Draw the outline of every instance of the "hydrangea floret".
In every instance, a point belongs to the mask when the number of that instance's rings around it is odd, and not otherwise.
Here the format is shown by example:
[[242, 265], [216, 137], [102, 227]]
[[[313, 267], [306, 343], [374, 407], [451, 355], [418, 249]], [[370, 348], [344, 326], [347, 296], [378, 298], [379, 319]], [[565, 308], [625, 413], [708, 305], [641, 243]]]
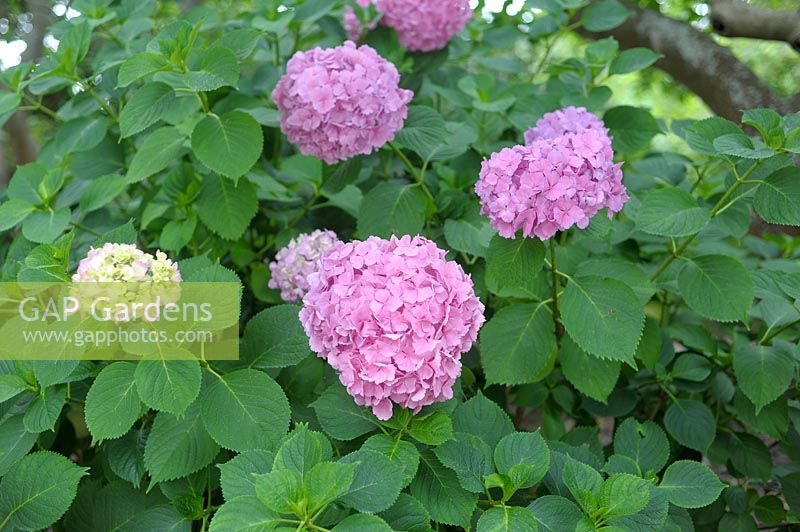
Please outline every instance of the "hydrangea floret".
[[338, 241], [337, 235], [333, 231], [325, 230], [316, 230], [311, 233], [298, 235], [277, 253], [274, 261], [269, 264], [271, 275], [268, 287], [281, 290], [281, 297], [284, 301], [293, 302], [301, 299], [309, 290], [309, 277], [317, 271], [320, 257]]
[[375, 6], [377, 11], [382, 14], [381, 23], [394, 29], [397, 33], [401, 45], [411, 51], [427, 52], [444, 48], [454, 36], [463, 30], [466, 24], [474, 16], [467, 0], [375, 0]]

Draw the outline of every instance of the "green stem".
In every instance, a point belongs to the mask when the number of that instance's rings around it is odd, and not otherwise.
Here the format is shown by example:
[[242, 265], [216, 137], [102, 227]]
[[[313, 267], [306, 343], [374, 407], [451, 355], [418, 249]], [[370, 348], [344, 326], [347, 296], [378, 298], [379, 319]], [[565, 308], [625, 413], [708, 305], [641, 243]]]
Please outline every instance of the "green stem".
[[556, 244], [555, 238], [549, 239], [550, 255], [551, 280], [552, 284], [552, 313], [554, 325], [554, 329], [557, 340], [560, 336], [559, 323], [559, 301], [558, 299], [559, 287], [557, 263]]
[[119, 116], [110, 105], [97, 94], [92, 87], [91, 82], [81, 83], [81, 84], [92, 98], [96, 100], [101, 107], [115, 122], [119, 122]]
[[765, 334], [759, 342], [760, 345], [764, 345], [773, 338], [784, 331], [800, 323], [800, 319], [796, 319], [773, 330], [768, 329]]
[[389, 144], [392, 149], [404, 164], [414, 179], [429, 199], [435, 204], [434, 197], [424, 182], [423, 178], [406, 156], [394, 142], [390, 141]]
[[61, 120], [54, 111], [45, 106], [40, 102], [32, 98], [23, 92], [21, 92], [21, 96], [36, 110], [40, 111], [57, 121], [61, 121]]
[[[738, 176], [734, 184], [729, 188], [712, 209], [710, 213], [710, 218], [717, 216], [724, 208], [728, 199], [736, 190], [756, 168], [762, 162], [759, 160], [754, 163], [742, 176]], [[697, 233], [686, 238], [682, 244], [668, 257], [662, 263], [650, 277], [650, 281], [654, 281], [666, 270], [669, 265], [683, 253], [694, 240], [699, 233]], [[734, 173], [736, 171], [734, 166]]]
[[77, 229], [79, 229], [85, 232], [93, 235], [97, 237], [101, 237], [104, 235], [80, 223], [74, 222], [70, 224]]

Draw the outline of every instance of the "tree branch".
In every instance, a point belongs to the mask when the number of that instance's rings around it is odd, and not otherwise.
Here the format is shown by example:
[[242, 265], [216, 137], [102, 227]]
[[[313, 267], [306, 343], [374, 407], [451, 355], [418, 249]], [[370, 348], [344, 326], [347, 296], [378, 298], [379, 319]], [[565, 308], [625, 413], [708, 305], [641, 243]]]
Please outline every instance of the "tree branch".
[[622, 49], [648, 47], [665, 56], [655, 64], [700, 97], [716, 114], [736, 122], [740, 120], [742, 110], [760, 107], [771, 107], [783, 115], [800, 110], [800, 97], [791, 102], [781, 98], [746, 65], [735, 56], [730, 49], [715, 42], [713, 38], [688, 24], [665, 16], [655, 10], [638, 7], [627, 3], [632, 15], [623, 24], [608, 32], [594, 33], [579, 30], [582, 35], [593, 39], [614, 36]]
[[715, 32], [726, 37], [741, 37], [768, 40], [782, 41], [791, 45], [796, 51], [800, 52], [800, 9], [789, 11], [765, 9], [759, 8], [740, 0], [711, 0], [711, 25]]

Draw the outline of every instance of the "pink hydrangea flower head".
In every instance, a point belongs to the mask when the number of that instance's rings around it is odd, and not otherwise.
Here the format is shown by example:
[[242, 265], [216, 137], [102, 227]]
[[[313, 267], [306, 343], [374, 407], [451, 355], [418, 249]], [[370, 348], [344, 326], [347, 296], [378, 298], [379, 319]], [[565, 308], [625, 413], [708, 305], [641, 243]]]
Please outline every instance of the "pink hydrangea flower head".
[[355, 41], [359, 39], [361, 32], [361, 25], [359, 19], [354, 10], [351, 6], [346, 6], [343, 17], [343, 25], [349, 39]]
[[550, 138], [533, 139], [527, 146], [515, 146], [495, 153], [483, 163], [475, 190], [481, 201], [481, 213], [488, 216], [491, 224], [504, 238], [514, 238], [518, 230], [526, 237], [532, 234], [542, 240], [550, 239], [557, 231], [568, 229], [574, 225], [584, 229], [597, 211], [607, 207], [609, 216], [621, 210], [628, 196], [622, 181], [621, 163], [614, 164], [610, 143], [606, 141], [607, 135], [595, 129], [589, 129], [576, 133]]
[[409, 50], [426, 52], [444, 48], [453, 37], [462, 30], [473, 15], [468, 0], [375, 0], [376, 10], [383, 15], [382, 23], [392, 28], [397, 32], [400, 43]]
[[280, 112], [281, 128], [291, 142], [297, 145], [303, 154], [314, 156], [330, 164], [361, 154], [368, 154], [393, 139], [396, 132], [402, 127], [407, 115], [407, 105], [413, 96], [412, 91], [399, 88], [399, 74], [395, 66], [383, 58], [372, 48], [366, 45], [358, 47], [351, 41], [346, 41], [343, 45], [333, 48], [297, 52], [288, 62], [286, 72], [271, 94]]
[[532, 127], [524, 134], [526, 145], [538, 139], [550, 139], [572, 134], [584, 133], [589, 130], [598, 132], [596, 136], [611, 148], [612, 138], [608, 135], [609, 131], [598, 117], [583, 107], [570, 106], [559, 110], [547, 113]]
[[300, 300], [309, 290], [309, 277], [317, 271], [319, 260], [322, 254], [333, 246], [339, 240], [334, 232], [327, 230], [316, 230], [309, 234], [302, 234], [291, 240], [289, 244], [277, 252], [275, 260], [269, 264], [271, 276], [268, 286], [274, 289], [280, 289], [282, 300], [289, 302]]
[[445, 260], [445, 253], [433, 242], [421, 236], [386, 239], [375, 237], [348, 243], [338, 242], [322, 256], [319, 271], [311, 276], [311, 288], [304, 298], [300, 318], [309, 339], [311, 349], [327, 360], [358, 404], [370, 407], [379, 419], [390, 419], [394, 403], [418, 412], [424, 406], [453, 397], [452, 387], [461, 372], [460, 354], [470, 349], [484, 320], [484, 307], [475, 294], [471, 279], [456, 262]]

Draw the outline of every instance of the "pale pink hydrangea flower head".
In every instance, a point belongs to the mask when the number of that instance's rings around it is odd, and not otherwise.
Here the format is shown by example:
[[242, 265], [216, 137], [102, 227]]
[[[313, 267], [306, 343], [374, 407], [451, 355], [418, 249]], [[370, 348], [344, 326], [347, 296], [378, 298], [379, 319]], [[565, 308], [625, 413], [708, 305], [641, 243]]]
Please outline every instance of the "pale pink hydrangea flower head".
[[280, 112], [281, 129], [303, 154], [314, 156], [330, 164], [361, 154], [368, 154], [393, 139], [396, 132], [401, 129], [407, 116], [407, 105], [413, 97], [413, 91], [399, 88], [400, 76], [395, 66], [383, 58], [372, 48], [366, 45], [358, 47], [351, 41], [346, 41], [343, 45], [333, 48], [297, 52], [288, 62], [286, 74], [281, 78], [271, 94]]
[[275, 260], [269, 264], [271, 276], [268, 286], [274, 289], [280, 289], [282, 300], [289, 302], [300, 300], [309, 290], [309, 277], [317, 271], [319, 260], [322, 254], [333, 246], [338, 240], [337, 236], [333, 231], [325, 230], [316, 230], [309, 234], [302, 234], [293, 239], [276, 254]]
[[310, 340], [310, 347], [339, 373], [340, 380], [357, 403], [371, 408], [379, 419], [386, 420], [392, 416], [393, 404], [419, 411], [423, 406], [453, 398], [452, 386], [461, 372], [461, 354], [470, 349], [484, 320], [484, 306], [476, 296], [471, 279], [456, 262], [446, 260], [445, 253], [435, 243], [420, 236], [406, 236], [387, 240], [375, 237], [349, 243], [337, 242], [321, 259], [319, 271], [311, 276], [311, 288], [304, 298], [300, 319]]
[[427, 52], [444, 48], [455, 35], [462, 31], [466, 24], [473, 16], [468, 0], [374, 0], [377, 11], [383, 15], [382, 24], [392, 28], [397, 32], [400, 43], [409, 50]]
[[622, 182], [621, 163], [614, 164], [611, 138], [602, 122], [583, 108], [570, 107], [544, 116], [525, 135], [527, 145], [503, 149], [484, 161], [475, 190], [481, 201], [481, 213], [489, 217], [491, 225], [505, 238], [513, 238], [520, 229], [525, 237], [532, 235], [546, 241], [558, 231], [568, 229], [574, 225], [584, 229], [599, 210], [607, 208], [609, 217], [622, 209], [629, 196]]
[[[352, 6], [348, 5], [345, 8], [343, 18], [343, 25], [350, 40], [357, 41], [362, 35], [362, 27], [358, 16]], [[357, 5], [361, 8], [366, 9], [371, 4], [371, 0], [356, 0]], [[376, 20], [369, 23], [366, 28], [367, 31], [374, 29], [377, 25], [378, 21]]]

